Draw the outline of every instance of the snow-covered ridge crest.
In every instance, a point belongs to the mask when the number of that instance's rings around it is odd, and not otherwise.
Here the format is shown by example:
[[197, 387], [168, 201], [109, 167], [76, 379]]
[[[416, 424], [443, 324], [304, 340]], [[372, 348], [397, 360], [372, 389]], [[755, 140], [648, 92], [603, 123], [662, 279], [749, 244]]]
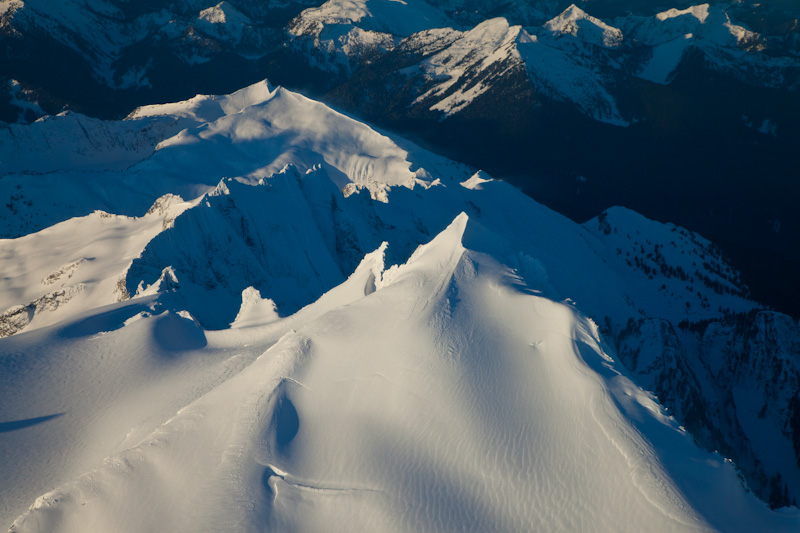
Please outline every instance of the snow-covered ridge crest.
[[321, 6], [304, 10], [290, 25], [290, 33], [295, 36], [318, 34], [327, 26], [335, 27], [356, 25], [363, 30], [374, 31], [404, 37], [424, 30], [449, 26], [453, 24], [444, 13], [422, 0], [329, 0]]
[[[416, 16], [416, 3], [369, 0], [356, 2], [330, 2], [319, 8], [308, 9], [295, 20], [288, 47], [312, 68], [324, 71], [336, 79], [346, 79], [362, 68], [368, 73], [375, 63], [380, 70], [398, 65], [386, 88], [369, 76], [358, 76], [353, 89], [378, 97], [391, 87], [412, 87], [411, 94], [395, 93], [409, 109], [422, 108], [445, 120], [460, 113], [478, 100], [497, 106], [491, 95], [501, 93], [510, 85], [526, 86], [519, 78], [520, 57], [530, 75], [535, 93], [551, 100], [575, 105], [581, 113], [598, 121], [625, 127], [638, 119], [616, 101], [632, 76], [662, 84], [669, 83], [689, 48], [700, 50], [707, 56], [709, 68], [732, 74], [746, 83], [779, 87], [792, 84], [796, 74], [796, 60], [759, 54], [759, 36], [731, 20], [725, 8], [706, 4], [646, 17], [627, 15], [606, 21], [591, 16], [574, 4], [550, 20], [538, 21], [519, 32], [518, 6], [498, 6], [498, 11], [489, 10], [469, 26], [440, 22], [438, 28], [424, 23], [417, 29], [393, 27], [397, 20], [425, 20]], [[517, 47], [500, 45], [497, 38], [504, 31], [517, 33]], [[381, 113], [368, 103], [363, 106], [371, 113]], [[395, 58], [415, 59], [412, 65]], [[443, 8], [452, 9], [450, 3], [439, 3]], [[454, 16], [463, 22], [470, 16]], [[387, 4], [397, 11], [383, 10]], [[348, 14], [339, 20], [335, 13]], [[471, 10], [467, 5], [458, 10]]]
[[[426, 77], [432, 80], [442, 80], [430, 89], [417, 97], [414, 103], [419, 103], [431, 100], [435, 102], [429, 109], [443, 112], [447, 116], [457, 113], [489, 89], [494, 81], [502, 78], [508, 71], [521, 66], [521, 59], [516, 47], [517, 42], [529, 42], [530, 36], [519, 26], [510, 26], [505, 18], [496, 18], [485, 21], [469, 31], [459, 34], [444, 50], [425, 59], [420, 65], [420, 69]], [[473, 79], [478, 83], [471, 83]]]
[[314, 101], [280, 87], [272, 88], [264, 81], [225, 97], [205, 97], [193, 99], [183, 104], [169, 104], [140, 110], [136, 116], [162, 113], [193, 117], [197, 121], [197, 125], [159, 143], [157, 150], [161, 160], [174, 150], [191, 151], [202, 142], [211, 141], [223, 147], [231, 143], [237, 152], [246, 151], [245, 157], [258, 157], [259, 152], [250, 149], [262, 144], [266, 161], [243, 178], [255, 180], [279, 171], [288, 165], [295, 165], [302, 173], [322, 164], [341, 190], [349, 184], [369, 189], [374, 196], [385, 199], [387, 188], [398, 186], [413, 186], [416, 176], [409, 158], [409, 152], [398, 146], [391, 138], [355, 120]]
[[589, 15], [573, 3], [557, 17], [545, 23], [544, 28], [549, 31], [555, 36], [569, 35], [578, 38], [587, 43], [610, 48], [620, 47], [624, 38], [621, 30], [613, 27], [600, 20]]
[[[559, 529], [706, 531], [736, 527], [790, 531], [798, 527], [798, 517], [772, 513], [741, 486], [734, 467], [717, 454], [702, 452], [650, 394], [635, 386], [599, 337], [597, 327], [572, 307], [537, 295], [493, 255], [473, 250], [469, 243], [486, 230], [463, 213], [401, 265], [378, 291], [364, 291], [364, 275], [379, 267], [381, 248], [354, 275], [300, 313], [309, 317], [217, 334], [200, 331], [186, 312], [144, 316], [94, 342], [113, 342], [135, 329], [147, 339], [168, 333], [178, 338], [173, 359], [154, 366], [186, 389], [187, 375], [202, 389], [173, 412], [159, 411], [162, 421], [137, 440], [88, 471], [42, 495], [13, 524], [19, 533], [91, 529], [126, 532], [163, 528], [222, 529], [233, 524], [240, 530], [346, 528], [355, 522], [375, 532], [478, 528], [482, 530]], [[103, 363], [102, 383], [145, 381], [147, 370], [138, 373]], [[194, 357], [179, 356], [208, 342], [220, 353], [193, 367]], [[172, 389], [154, 387], [147, 402], [169, 401]], [[238, 336], [264, 349], [244, 357]], [[564, 511], [563, 501], [569, 501], [586, 512]], [[136, 419], [116, 408], [127, 423], [125, 432]]]
[[[702, 453], [651, 396], [632, 384], [591, 321], [612, 328], [639, 321], [713, 320], [754, 309], [734, 273], [704, 238], [617, 207], [581, 226], [549, 210], [506, 183], [387, 135], [290, 91], [260, 85], [235, 97], [203, 98], [160, 117], [183, 120], [184, 132], [140, 163], [120, 171], [14, 176], [0, 180], [0, 187], [20, 187], [26, 195], [44, 183], [76, 185], [84, 206], [106, 210], [16, 239], [0, 241], [0, 296], [14, 305], [82, 283], [83, 288], [52, 315], [56, 320], [2, 340], [0, 357], [13, 371], [0, 373], [0, 390], [10, 391], [0, 410], [5, 419], [36, 418], [56, 404], [68, 414], [0, 440], [0, 451], [7, 453], [0, 509], [9, 522], [45, 493], [18, 523], [18, 530], [80, 527], [101, 530], [216, 527], [314, 529], [319, 523], [366, 524], [376, 530], [441, 529], [479, 524], [484, 530], [555, 529], [566, 520], [577, 529], [654, 526], [730, 529], [731, 521], [795, 529], [797, 520], [772, 514], [743, 490], [732, 468], [719, 455]], [[109, 215], [101, 188], [85, 184], [124, 184], [148, 200], [149, 214], [138, 218]], [[349, 177], [350, 162], [372, 160], [373, 169], [400, 169], [414, 181], [392, 185], [382, 197]], [[579, 501], [592, 512], [563, 517], [551, 487], [565, 484], [561, 498]], [[152, 200], [163, 191], [195, 191], [189, 204], [172, 195]], [[144, 493], [157, 495], [158, 508], [143, 513]], [[13, 306], [12, 327], [25, 320], [27, 311]], [[63, 191], [54, 186], [35, 198], [51, 200]], [[319, 516], [295, 505], [312, 499]], [[106, 124], [146, 125], [152, 117]], [[466, 443], [453, 461], [451, 441]], [[420, 509], [398, 519], [394, 509]], [[43, 391], [32, 400], [23, 391]]]
[[266, 79], [227, 95], [198, 95], [188, 100], [181, 102], [143, 106], [138, 108], [129, 115], [128, 119], [159, 116], [174, 116], [190, 119], [199, 122], [209, 122], [230, 114], [241, 113], [248, 107], [265, 103], [276, 96], [277, 88], [272, 86]]
[[223, 1], [218, 4], [200, 11], [197, 19], [199, 27], [204, 31], [219, 38], [223, 38], [228, 34], [235, 43], [241, 41], [246, 28], [253, 25], [253, 22], [233, 5], [227, 1]]
[[398, 1], [394, 0], [330, 0], [321, 6], [307, 9], [291, 22], [288, 28], [290, 48], [302, 55], [314, 67], [338, 75], [350, 73], [355, 69], [363, 57], [368, 58], [382, 55], [392, 50], [403, 37], [434, 28], [448, 27], [453, 25], [446, 15], [423, 0]]
[[626, 26], [633, 37], [640, 42], [650, 45], [656, 45], [686, 36], [702, 41], [706, 41], [720, 46], [733, 46], [735, 51], [736, 46], [744, 42], [752, 42], [756, 40], [758, 35], [741, 25], [733, 23], [724, 8], [716, 5], [703, 4], [680, 10], [674, 8], [657, 14], [652, 18], [632, 17], [617, 20]]
[[[509, 80], [520, 82], [527, 77], [539, 92], [554, 100], [574, 103], [585, 113], [598, 120], [625, 127], [629, 122], [620, 113], [608, 81], [598, 68], [598, 58], [583, 49], [605, 47], [599, 40], [596, 47], [591, 41], [591, 31], [582, 28], [574, 40], [566, 22], [560, 26], [566, 33], [562, 34], [544, 28], [533, 34], [517, 25], [510, 25], [506, 18], [499, 17], [484, 21], [468, 31], [425, 32], [406, 39], [400, 47], [418, 46], [423, 51], [429, 48], [434, 50], [416, 65], [402, 69], [401, 74], [418, 75], [423, 88], [411, 105], [424, 105], [432, 111], [440, 111], [443, 118], [457, 114], [498, 86], [502, 87]], [[574, 42], [565, 47], [562, 43], [561, 35], [569, 35]], [[579, 19], [593, 27], [589, 19]], [[580, 47], [580, 53], [575, 53], [574, 47]]]
[[[49, 225], [99, 210], [140, 217], [158, 197], [171, 193], [191, 201], [214, 188], [225, 175], [253, 184], [292, 165], [301, 173], [322, 167], [340, 192], [367, 189], [372, 196], [386, 201], [391, 189], [433, 183], [441, 168], [447, 168], [445, 179], [456, 165], [460, 177], [470, 170], [356, 120], [308, 98], [263, 81], [227, 96], [198, 96], [182, 102], [140, 108], [124, 121], [101, 121], [74, 114], [46, 119], [27, 127], [13, 125], [0, 133], [0, 156], [6, 165], [0, 165], [0, 171], [9, 172], [0, 190], [9, 209], [0, 212], [2, 235], [15, 237], [43, 229]], [[59, 209], [42, 209], [54, 194], [62, 199]], [[50, 144], [52, 159], [38, 156]], [[33, 178], [30, 171], [42, 172]]]
[[[160, 140], [174, 135], [186, 126], [178, 117], [143, 117], [126, 122], [107, 122], [72, 112], [65, 112], [55, 116], [46, 116], [29, 125], [8, 125], [0, 129], [0, 176], [21, 172], [32, 173], [49, 173], [66, 169], [93, 171], [116, 171], [123, 170], [147, 158]], [[41, 157], [46, 152], [49, 157]]]
[[785, 76], [797, 68], [797, 61], [789, 58], [775, 58], [758, 52], [762, 47], [762, 37], [744, 26], [733, 22], [725, 8], [719, 5], [702, 4], [681, 10], [673, 9], [648, 17], [631, 16], [618, 19], [614, 22], [622, 26], [627, 35], [640, 43], [652, 47], [652, 57], [636, 75], [641, 78], [661, 84], [669, 83], [688, 50], [703, 51], [708, 68], [729, 73], [752, 85], [762, 84], [766, 86], [780, 87], [790, 80]]
[[706, 19], [709, 14], [709, 3], [697, 5], [681, 10], [676, 8], [672, 8], [663, 12], [656, 14], [656, 18], [661, 21], [686, 15], [690, 15], [695, 18], [701, 23], [705, 23]]
[[5, 278], [0, 285], [0, 337], [48, 326], [86, 311], [127, 299], [131, 295], [119, 284], [132, 261], [157, 234], [170, 227], [175, 218], [192, 205], [173, 195], [167, 195], [157, 200], [143, 217], [125, 217], [98, 211], [84, 217], [73, 218], [34, 234], [12, 240], [0, 240], [0, 260], [5, 266]]
[[[111, 129], [158, 117], [187, 121], [192, 126], [160, 143], [160, 149], [144, 161], [121, 172], [76, 175], [58, 171], [29, 182], [16, 176], [27, 195], [33, 186], [42, 187], [41, 196], [69, 187], [71, 195], [92, 211], [101, 207], [113, 213], [120, 196], [97, 197], [111, 183], [137, 184], [137, 194], [159, 196], [174, 190], [196, 205], [178, 217], [170, 216], [157, 228], [165, 232], [141, 247], [148, 250], [142, 258], [129, 257], [140, 271], [124, 284], [128, 295], [135, 295], [142, 281], [145, 287], [155, 284], [165, 268], [172, 267], [183, 285], [194, 280], [207, 291], [225, 280], [237, 279], [235, 287], [226, 285], [225, 305], [207, 306], [201, 296], [189, 310], [204, 322], [203, 309], [228, 309], [215, 327], [224, 327], [235, 319], [243, 290], [251, 285], [278, 304], [280, 313], [306, 304], [353, 271], [362, 257], [388, 239], [394, 262], [404, 261], [421, 241], [443, 229], [444, 219], [463, 211], [498, 218], [497, 235], [520, 235], [523, 227], [554, 223], [540, 206], [505, 184], [477, 176], [467, 181], [473, 171], [382, 133], [300, 95], [262, 82], [229, 96], [195, 98], [188, 101], [140, 110], [141, 118], [104, 124]], [[581, 275], [567, 276], [577, 268], [555, 259], [568, 241], [576, 257], [587, 256], [585, 239], [574, 237], [575, 229], [565, 228], [562, 238], [551, 240], [540, 234], [510, 246], [515, 262], [544, 288], [553, 286], [565, 297], [580, 294], [587, 311], [593, 312], [630, 291], [627, 283], [607, 284], [596, 293], [580, 286]], [[274, 254], [262, 255], [274, 245], [269, 228], [289, 225], [280, 235], [302, 234], [310, 242], [305, 251], [318, 257], [314, 268], [288, 264], [305, 256], [276, 248]], [[294, 296], [265, 293], [270, 277], [263, 269], [272, 260], [279, 261], [289, 277], [300, 272], [323, 283], [301, 282]], [[646, 298], [629, 304], [657, 316], [680, 316], [687, 297], [694, 303], [698, 293], [679, 290], [672, 299]], [[496, 35], [499, 45], [512, 47], [522, 32], [501, 19], [488, 24], [483, 33]], [[224, 258], [242, 260], [232, 271], [212, 269], [205, 257], [218, 255], [220, 243], [233, 243]], [[507, 227], [498, 210], [501, 203], [518, 205], [520, 226]], [[732, 297], [722, 306], [739, 310], [744, 302]], [[40, 277], [75, 258], [64, 257]], [[106, 184], [79, 195], [96, 180]], [[29, 304], [32, 298], [9, 302], [8, 306]], [[317, 266], [323, 264], [332, 265], [324, 276]], [[407, 212], [415, 213], [412, 228], [407, 223]], [[597, 265], [598, 271], [617, 276], [605, 266]], [[645, 283], [655, 289], [662, 283], [656, 279]], [[173, 252], [192, 242], [179, 257]], [[148, 200], [139, 213], [145, 212], [155, 200]], [[296, 222], [302, 211], [308, 224]], [[718, 309], [698, 310], [701, 317]], [[219, 238], [202, 237], [209, 230]], [[431, 209], [430, 202], [447, 207]], [[132, 208], [125, 206], [117, 212], [127, 213]], [[216, 193], [196, 200], [217, 188]], [[219, 180], [226, 174], [233, 180]]]

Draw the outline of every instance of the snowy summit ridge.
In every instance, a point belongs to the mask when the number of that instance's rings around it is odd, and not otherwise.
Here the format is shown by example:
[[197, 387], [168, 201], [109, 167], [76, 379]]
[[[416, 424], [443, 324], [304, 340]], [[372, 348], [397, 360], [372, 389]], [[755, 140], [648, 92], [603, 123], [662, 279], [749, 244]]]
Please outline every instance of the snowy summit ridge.
[[[736, 274], [705, 239], [676, 226], [661, 224], [624, 209], [613, 209], [580, 227], [500, 181], [381, 132], [296, 93], [262, 82], [227, 96], [199, 96], [181, 103], [141, 108], [125, 120], [96, 123], [45, 170], [35, 170], [35, 151], [19, 154], [0, 185], [21, 194], [20, 213], [0, 244], [2, 302], [0, 356], [2, 478], [0, 518], [16, 532], [45, 531], [241, 530], [346, 528], [387, 531], [462, 529], [728, 530], [738, 528], [794, 531], [800, 526], [798, 513], [774, 513], [743, 486], [733, 463], [702, 448], [618, 360], [609, 333], [636, 321], [721, 320], [730, 312], [755, 310]], [[104, 152], [102, 168], [76, 167], [94, 134], [116, 133], [148, 142]], [[67, 115], [11, 130], [34, 139], [62, 135], [80, 115]], [[38, 217], [69, 186], [76, 203]], [[117, 184], [138, 191], [127, 203], [119, 199]], [[626, 329], [625, 348], [636, 347], [634, 331]]]
[[545, 24], [544, 28], [557, 36], [568, 34], [574, 37], [578, 37], [589, 43], [610, 48], [618, 47], [624, 38], [621, 31], [589, 15], [573, 4], [562, 13]]

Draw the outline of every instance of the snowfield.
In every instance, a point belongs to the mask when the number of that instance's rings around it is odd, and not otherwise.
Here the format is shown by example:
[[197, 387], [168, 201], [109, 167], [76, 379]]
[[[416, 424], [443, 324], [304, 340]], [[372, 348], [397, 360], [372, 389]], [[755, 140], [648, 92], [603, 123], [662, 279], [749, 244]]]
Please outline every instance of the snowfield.
[[[92, 124], [44, 168], [33, 149], [16, 157], [0, 183], [0, 198], [21, 196], [19, 216], [4, 219], [6, 239], [0, 241], [0, 328], [0, 525], [15, 531], [464, 531], [798, 531], [798, 511], [772, 511], [747, 489], [731, 460], [701, 450], [651, 393], [638, 387], [599, 332], [599, 321], [620, 324], [632, 318], [708, 319], [753, 308], [729, 268], [703, 237], [617, 207], [581, 226], [549, 210], [504, 183], [379, 131], [307, 98], [264, 82], [225, 97], [199, 96], [186, 102], [143, 108], [124, 121]], [[102, 169], [87, 164], [93, 128], [147, 140], [103, 149]], [[56, 139], [84, 119], [59, 117], [0, 135]], [[33, 216], [46, 204], [46, 218]]]

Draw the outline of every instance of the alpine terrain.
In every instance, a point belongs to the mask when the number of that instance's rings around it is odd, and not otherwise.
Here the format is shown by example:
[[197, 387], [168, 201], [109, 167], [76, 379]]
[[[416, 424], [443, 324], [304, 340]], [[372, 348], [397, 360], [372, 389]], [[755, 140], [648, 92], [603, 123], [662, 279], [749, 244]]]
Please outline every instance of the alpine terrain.
[[798, 241], [796, 158], [800, 144], [800, 10], [791, 3], [633, 1], [355, 0], [304, 1], [106, 0], [0, 0], [0, 330], [0, 526], [16, 532], [274, 531], [799, 531], [800, 515], [800, 328], [796, 312]]

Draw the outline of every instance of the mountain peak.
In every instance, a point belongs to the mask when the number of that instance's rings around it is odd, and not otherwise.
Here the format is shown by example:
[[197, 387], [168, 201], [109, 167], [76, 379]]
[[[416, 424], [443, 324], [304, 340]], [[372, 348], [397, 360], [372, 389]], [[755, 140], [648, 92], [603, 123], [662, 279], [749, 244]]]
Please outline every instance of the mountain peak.
[[544, 28], [557, 37], [568, 35], [575, 37], [586, 43], [609, 48], [617, 47], [622, 43], [623, 37], [621, 30], [611, 26], [596, 18], [591, 16], [574, 4], [572, 4], [558, 16], [545, 23]]
[[710, 6], [707, 2], [706, 4], [695, 5], [682, 10], [676, 8], [672, 8], [666, 11], [656, 14], [656, 19], [663, 21], [673, 18], [685, 16], [693, 17], [701, 23], [705, 23], [709, 15]]
[[648, 26], [649, 32], [653, 36], [635, 35], [638, 40], [649, 43], [659, 42], [668, 39], [681, 37], [685, 35], [698, 38], [722, 46], [736, 46], [744, 40], [753, 40], [758, 36], [743, 26], [733, 23], [725, 9], [717, 5], [713, 6], [706, 3], [681, 10], [673, 8], [655, 15], [654, 19], [655, 25]]
[[328, 25], [356, 25], [363, 30], [386, 33], [403, 37], [428, 29], [450, 26], [452, 22], [442, 11], [421, 0], [330, 0], [321, 6], [307, 9], [300, 14], [291, 25], [290, 32], [296, 36], [318, 34]]

